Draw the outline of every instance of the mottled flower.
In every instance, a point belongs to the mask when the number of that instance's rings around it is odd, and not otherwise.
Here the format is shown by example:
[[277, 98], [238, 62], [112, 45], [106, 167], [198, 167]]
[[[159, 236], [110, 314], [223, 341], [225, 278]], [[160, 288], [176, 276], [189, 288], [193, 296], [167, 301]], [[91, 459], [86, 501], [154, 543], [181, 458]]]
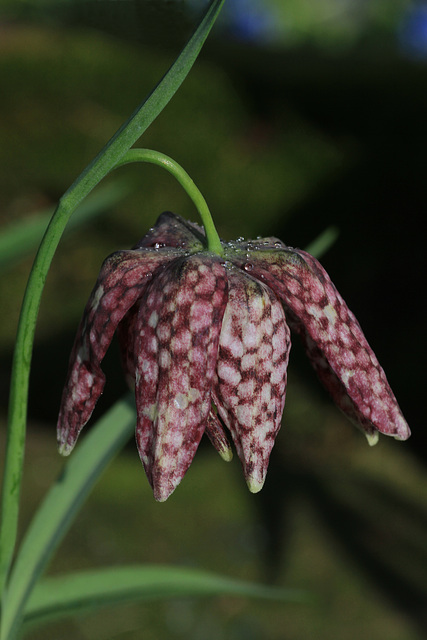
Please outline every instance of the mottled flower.
[[314, 368], [340, 409], [375, 443], [380, 432], [404, 441], [411, 434], [384, 374], [359, 325], [319, 262], [306, 252], [288, 247], [275, 238], [223, 243], [223, 256], [208, 252], [202, 228], [171, 213], [164, 213], [145, 237], [132, 250], [118, 251], [106, 259], [86, 307], [73, 348], [58, 423], [59, 450], [66, 456], [71, 451], [83, 426], [89, 419], [106, 382], [100, 364], [117, 329], [127, 381], [135, 390], [137, 413], [136, 437], [138, 450], [156, 499], [163, 502], [179, 484], [190, 465], [204, 432], [225, 460], [231, 459], [231, 449], [226, 432], [230, 432], [250, 490], [257, 493], [263, 485], [271, 451], [278, 432], [284, 407], [291, 329], [301, 336]]

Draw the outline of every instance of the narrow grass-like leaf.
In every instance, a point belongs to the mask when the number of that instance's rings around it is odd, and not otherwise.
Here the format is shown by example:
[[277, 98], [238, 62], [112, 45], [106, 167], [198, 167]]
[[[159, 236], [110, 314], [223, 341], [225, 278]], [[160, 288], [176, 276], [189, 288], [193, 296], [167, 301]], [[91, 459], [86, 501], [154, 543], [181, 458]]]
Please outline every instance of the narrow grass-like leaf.
[[46, 622], [52, 619], [84, 613], [108, 606], [127, 603], [134, 601], [149, 601], [173, 597], [194, 596], [198, 597], [220, 595], [229, 595], [277, 600], [289, 603], [307, 602], [309, 598], [308, 593], [295, 589], [277, 588], [239, 580], [192, 568], [157, 565], [121, 566], [89, 572], [81, 572], [59, 577], [44, 578], [35, 589], [25, 609], [24, 623], [38, 624]]
[[[0, 235], [0, 271], [9, 268], [36, 250], [45, 232], [53, 213], [55, 209], [51, 208], [33, 215], [29, 218], [13, 223], [1, 230]], [[98, 190], [90, 195], [77, 209], [66, 228], [66, 233], [89, 222], [112, 207], [131, 191], [123, 180], [118, 180], [113, 183], [101, 186]]]
[[110, 410], [89, 432], [65, 466], [61, 475], [50, 490], [37, 512], [29, 528], [19, 551], [4, 598], [1, 640], [13, 640], [21, 622], [22, 612], [31, 591], [72, 522], [74, 517], [97, 480], [108, 464], [129, 439], [135, 428], [135, 414], [133, 398], [130, 394], [125, 399], [118, 402]]
[[334, 244], [339, 234], [339, 230], [334, 226], [329, 226], [312, 241], [305, 249], [309, 253], [318, 259], [327, 252], [330, 247]]
[[64, 195], [61, 200], [69, 201], [74, 207], [111, 171], [130, 148], [141, 136], [167, 105], [187, 76], [198, 56], [203, 45], [213, 26], [225, 0], [211, 0], [209, 5], [197, 28], [177, 58], [155, 88], [134, 111], [128, 119], [118, 130], [105, 146], [87, 167]]

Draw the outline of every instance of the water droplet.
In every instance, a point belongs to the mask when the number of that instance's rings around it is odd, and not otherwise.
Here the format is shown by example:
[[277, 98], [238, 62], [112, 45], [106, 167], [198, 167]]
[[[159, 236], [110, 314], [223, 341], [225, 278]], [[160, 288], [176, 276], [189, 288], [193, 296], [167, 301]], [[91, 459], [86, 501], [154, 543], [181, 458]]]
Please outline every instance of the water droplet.
[[161, 248], [166, 246], [165, 243], [157, 242], [154, 244], [154, 248], [157, 249]]
[[244, 264], [244, 268], [246, 271], [250, 271], [252, 270], [254, 265], [252, 263], [248, 262]]

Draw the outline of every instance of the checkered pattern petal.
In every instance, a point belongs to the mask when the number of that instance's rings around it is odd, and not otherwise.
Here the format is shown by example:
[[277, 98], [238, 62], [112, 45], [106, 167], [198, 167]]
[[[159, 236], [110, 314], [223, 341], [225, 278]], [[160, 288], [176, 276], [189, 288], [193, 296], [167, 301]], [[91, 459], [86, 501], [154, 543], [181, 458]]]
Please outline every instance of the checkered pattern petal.
[[229, 287], [229, 298], [223, 321], [219, 345], [219, 351], [214, 390], [214, 400], [221, 418], [230, 430], [241, 462], [249, 489], [255, 493], [262, 488], [267, 470], [269, 457], [280, 426], [285, 401], [287, 369], [290, 346], [290, 335], [282, 306], [271, 289], [240, 271], [234, 268], [228, 271]]
[[170, 252], [151, 250], [142, 251], [118, 251], [104, 261], [97, 281], [86, 306], [77, 334], [71, 355], [67, 380], [63, 392], [57, 428], [59, 447], [62, 454], [67, 455], [71, 452], [81, 430], [89, 419], [105, 384], [105, 377], [100, 366], [117, 326], [124, 315], [135, 302], [159, 267], [172, 259]]
[[138, 419], [136, 432], [138, 449], [156, 499], [163, 502], [180, 482], [191, 463], [205, 429], [211, 407], [211, 390], [218, 352], [218, 344], [222, 320], [227, 300], [227, 275], [221, 260], [213, 256], [208, 259], [197, 255], [175, 260], [149, 285], [141, 302], [135, 329], [136, 398]]
[[251, 274], [269, 285], [282, 300], [291, 328], [302, 336], [309, 356], [317, 373], [337, 404], [351, 420], [364, 430], [371, 444], [375, 444], [377, 431], [404, 441], [409, 437], [410, 431], [387, 381], [385, 374], [367, 341], [356, 319], [336, 289], [327, 273], [316, 259], [304, 251], [283, 248], [275, 251], [252, 251], [249, 257]]
[[170, 212], [164, 212], [159, 217], [154, 227], [135, 245], [134, 249], [152, 247], [167, 247], [187, 249], [192, 249], [199, 248], [199, 250], [205, 247], [205, 236], [201, 227], [194, 223], [189, 222]]

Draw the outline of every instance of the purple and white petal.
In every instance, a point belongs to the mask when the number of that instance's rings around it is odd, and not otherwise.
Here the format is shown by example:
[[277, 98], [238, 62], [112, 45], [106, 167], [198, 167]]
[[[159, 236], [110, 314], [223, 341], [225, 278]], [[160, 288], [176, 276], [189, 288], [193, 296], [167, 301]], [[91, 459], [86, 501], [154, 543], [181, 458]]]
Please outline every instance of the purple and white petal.
[[205, 237], [203, 228], [196, 224], [185, 220], [171, 212], [164, 212], [158, 218], [155, 225], [148, 232], [133, 248], [136, 249], [153, 247], [154, 248], [160, 248], [164, 247], [179, 248], [186, 250], [202, 249], [205, 248]]
[[204, 432], [211, 408], [211, 390], [218, 352], [218, 345], [222, 319], [227, 301], [227, 279], [225, 269], [219, 257], [196, 256], [175, 260], [149, 285], [141, 301], [135, 332], [137, 427], [137, 442], [140, 456], [157, 500], [164, 501], [177, 486], [189, 468]]
[[290, 327], [301, 335], [305, 343], [307, 351], [320, 378], [340, 408], [365, 431], [370, 442], [375, 442], [374, 434], [375, 430], [404, 441], [410, 436], [410, 431], [387, 381], [385, 374], [364, 335], [358, 322], [336, 289], [327, 273], [316, 259], [302, 250], [280, 249], [274, 252], [253, 251], [250, 256], [251, 274], [267, 283], [282, 300]]
[[233, 453], [224, 427], [215, 411], [216, 410], [211, 410], [206, 423], [205, 432], [214, 448], [215, 448], [223, 460], [227, 462], [231, 461], [233, 457]]
[[250, 491], [258, 492], [264, 484], [270, 454], [280, 427], [285, 402], [287, 371], [290, 346], [290, 335], [282, 306], [270, 288], [234, 268], [228, 268], [229, 298], [223, 321], [219, 345], [219, 352], [213, 396], [219, 415], [230, 431], [243, 467], [246, 480]]
[[136, 301], [158, 268], [172, 259], [175, 254], [152, 250], [142, 251], [120, 251], [113, 254], [105, 260], [94, 288], [87, 303], [74, 344], [70, 359], [68, 375], [63, 391], [57, 427], [59, 448], [62, 455], [68, 455], [72, 450], [80, 432], [89, 419], [105, 384], [105, 377], [100, 366], [119, 322]]

